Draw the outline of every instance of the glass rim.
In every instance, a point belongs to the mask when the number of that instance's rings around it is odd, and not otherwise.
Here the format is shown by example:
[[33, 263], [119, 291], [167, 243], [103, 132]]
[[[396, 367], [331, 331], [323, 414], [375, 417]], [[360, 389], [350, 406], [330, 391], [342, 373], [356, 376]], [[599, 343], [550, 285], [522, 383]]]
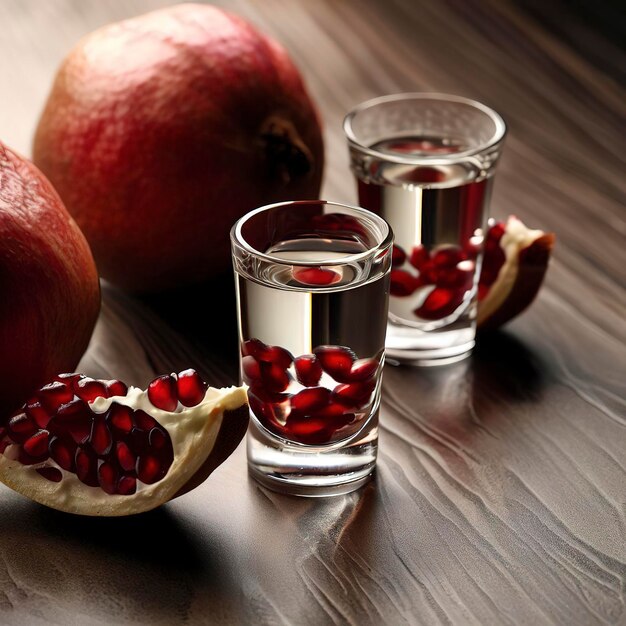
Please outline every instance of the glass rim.
[[[323, 200], [299, 200], [297, 201], [284, 201], [261, 206], [249, 212], [237, 220], [231, 229], [230, 236], [232, 244], [241, 248], [263, 260], [282, 265], [310, 267], [329, 266], [341, 266], [349, 263], [360, 262], [374, 256], [381, 251], [391, 246], [393, 242], [393, 231], [387, 222], [379, 216], [368, 210], [357, 206], [338, 202]], [[303, 260], [290, 260], [260, 251], [250, 245], [242, 235], [241, 230], [244, 224], [251, 218], [258, 214], [279, 207], [306, 205], [327, 205], [351, 210], [356, 212], [372, 222], [381, 229], [381, 241], [370, 247], [365, 251], [336, 258], [324, 260], [307, 261]]]
[[[351, 110], [345, 117], [343, 123], [343, 129], [349, 145], [363, 153], [383, 161], [409, 165], [418, 165], [423, 163], [434, 164], [449, 164], [454, 163], [463, 158], [475, 156], [501, 143], [507, 132], [507, 127], [503, 117], [493, 109], [475, 100], [461, 96], [435, 92], [407, 92], [377, 97], [364, 101]], [[466, 105], [478, 110], [487, 115], [495, 125], [495, 130], [492, 136], [486, 141], [475, 147], [448, 155], [418, 156], [406, 156], [396, 155], [372, 149], [359, 141], [353, 128], [353, 121], [359, 113], [378, 105], [403, 100], [429, 100], [458, 103]]]

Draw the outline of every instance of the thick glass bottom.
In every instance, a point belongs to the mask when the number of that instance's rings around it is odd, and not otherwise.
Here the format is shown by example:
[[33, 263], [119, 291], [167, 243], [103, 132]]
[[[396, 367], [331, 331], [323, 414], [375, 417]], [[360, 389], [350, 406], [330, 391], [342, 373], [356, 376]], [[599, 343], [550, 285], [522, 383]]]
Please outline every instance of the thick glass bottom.
[[406, 326], [389, 321], [387, 329], [386, 348], [386, 362], [396, 365], [403, 364], [422, 366], [442, 365], [457, 362], [469, 356], [475, 344], [475, 325], [473, 321], [466, 320], [465, 324], [458, 322], [451, 326], [441, 329], [424, 331], [411, 326]]
[[376, 464], [378, 429], [378, 410], [368, 420], [360, 431], [349, 439], [324, 446], [301, 445], [288, 442], [271, 434], [251, 415], [250, 426], [247, 437], [248, 466], [250, 475], [264, 486], [274, 491], [292, 495], [308, 497], [323, 497], [346, 494], [358, 489], [370, 480]]

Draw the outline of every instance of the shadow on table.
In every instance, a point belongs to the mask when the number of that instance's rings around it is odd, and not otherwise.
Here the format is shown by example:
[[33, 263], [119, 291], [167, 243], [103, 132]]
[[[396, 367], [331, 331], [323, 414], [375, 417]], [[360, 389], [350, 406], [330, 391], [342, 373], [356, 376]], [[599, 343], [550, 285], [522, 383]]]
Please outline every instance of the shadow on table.
[[511, 402], [535, 401], [541, 394], [547, 383], [547, 365], [534, 349], [510, 333], [501, 330], [479, 336], [472, 358], [471, 370], [474, 378], [474, 394], [488, 390]]
[[[41, 611], [62, 620], [69, 615], [88, 615], [92, 618], [116, 616], [121, 621], [173, 623], [188, 614], [198, 586], [209, 596], [208, 601], [224, 607], [237, 595], [236, 586], [224, 564], [229, 562], [218, 542], [199, 534], [189, 523], [180, 520], [165, 508], [140, 515], [122, 518], [93, 518], [63, 514], [9, 494], [0, 507], [0, 551], [5, 568], [14, 585], [27, 592], [20, 602], [21, 611]], [[0, 580], [0, 589], [6, 584]]]
[[[107, 283], [103, 283], [103, 301], [110, 308], [115, 319], [119, 319], [132, 333], [133, 339], [141, 344], [156, 371], [179, 371], [191, 365], [202, 371], [203, 363], [206, 371], [200, 373], [213, 380], [211, 373], [219, 372], [221, 378], [214, 383], [230, 384], [238, 378], [237, 355], [237, 329], [235, 301], [235, 292], [232, 275], [224, 275], [210, 282], [160, 294], [144, 295], [140, 296], [124, 292]], [[115, 326], [101, 324], [101, 333], [113, 333], [112, 337], [107, 336], [101, 339], [111, 346], [119, 329]], [[122, 361], [124, 355], [116, 353], [113, 358], [118, 357]], [[133, 384], [145, 384], [145, 380]]]

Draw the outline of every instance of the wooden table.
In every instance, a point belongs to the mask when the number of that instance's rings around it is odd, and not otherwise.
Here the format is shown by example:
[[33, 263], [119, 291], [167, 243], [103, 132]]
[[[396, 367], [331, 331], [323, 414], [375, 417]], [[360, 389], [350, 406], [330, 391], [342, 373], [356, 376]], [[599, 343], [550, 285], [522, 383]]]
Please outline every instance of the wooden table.
[[[340, 124], [343, 114], [358, 102], [375, 95], [410, 90], [449, 91], [482, 100], [506, 116], [510, 129], [491, 207], [498, 218], [514, 212], [531, 225], [557, 232], [558, 241], [547, 283], [532, 309], [502, 332], [481, 339], [473, 358], [457, 365], [430, 370], [387, 367], [385, 374], [379, 466], [375, 482], [359, 493], [317, 501], [280, 496], [261, 489], [247, 477], [243, 445], [202, 487], [152, 513], [129, 519], [82, 519], [47, 510], [3, 488], [0, 503], [0, 622], [11, 624], [450, 624], [626, 624], [626, 485], [624, 200], [625, 59], [617, 44], [625, 38], [617, 3], [582, 3], [574, 14], [564, 2], [477, 0], [224, 0], [218, 3], [238, 11], [289, 47], [320, 106], [325, 122], [328, 160], [324, 197], [355, 201]], [[236, 375], [232, 301], [223, 302], [224, 333], [205, 329], [201, 305], [180, 307], [157, 299], [140, 301], [106, 286], [101, 318], [81, 367], [84, 372], [144, 385], [154, 374], [196, 366], [216, 384], [230, 384]], [[104, 23], [166, 4], [156, 0], [1, 0], [0, 5], [0, 138], [28, 155], [32, 133], [56, 65], [78, 37]]]

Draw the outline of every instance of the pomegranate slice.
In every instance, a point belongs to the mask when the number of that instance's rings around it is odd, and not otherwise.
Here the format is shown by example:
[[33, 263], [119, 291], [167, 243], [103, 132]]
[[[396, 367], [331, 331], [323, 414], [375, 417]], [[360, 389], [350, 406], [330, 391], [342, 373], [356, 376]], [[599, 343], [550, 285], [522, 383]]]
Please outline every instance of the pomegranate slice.
[[245, 389], [234, 387], [222, 389], [209, 388], [193, 369], [177, 374], [161, 376], [150, 383], [147, 391], [128, 387], [119, 381], [99, 381], [79, 375], [62, 375], [38, 391], [0, 430], [0, 481], [22, 494], [45, 505], [67, 512], [87, 515], [114, 516], [133, 514], [149, 510], [197, 486], [232, 452], [245, 433], [248, 419]]
[[556, 239], [554, 234], [527, 228], [517, 217], [511, 216], [505, 224], [491, 220], [485, 243], [485, 251], [479, 284], [479, 299], [477, 325], [480, 330], [496, 329], [526, 309], [535, 298], [543, 281], [548, 266], [550, 255]]

